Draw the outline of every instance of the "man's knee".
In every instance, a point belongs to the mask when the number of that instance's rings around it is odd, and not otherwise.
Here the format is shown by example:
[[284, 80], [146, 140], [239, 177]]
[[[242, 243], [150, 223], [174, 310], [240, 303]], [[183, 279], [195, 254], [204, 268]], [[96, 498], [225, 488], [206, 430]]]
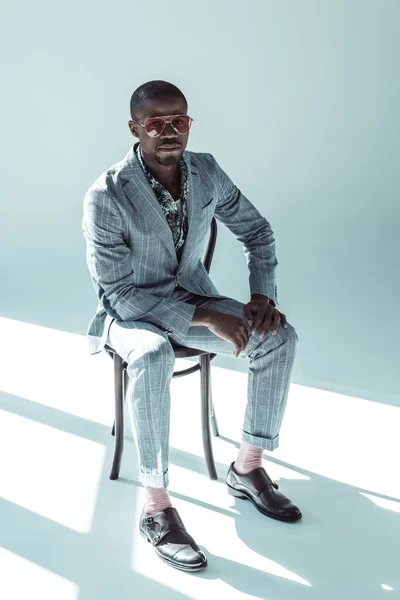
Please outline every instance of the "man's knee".
[[175, 354], [170, 341], [163, 333], [161, 329], [152, 324], [146, 322], [136, 323], [130, 325], [126, 322], [118, 324], [114, 322], [111, 326], [109, 332], [109, 342], [130, 366], [139, 362], [144, 366], [164, 363], [168, 366], [174, 365], [175, 360]]
[[136, 336], [135, 342], [127, 355], [127, 361], [129, 365], [141, 363], [144, 367], [159, 366], [173, 368], [175, 361], [175, 353], [170, 341], [161, 334], [151, 331], [142, 330], [140, 336]]
[[287, 323], [286, 329], [281, 322], [276, 335], [272, 335], [272, 325], [263, 339], [264, 342], [268, 340], [275, 339], [278, 345], [284, 344], [288, 344], [296, 346], [299, 338], [295, 329], [290, 323]]
[[280, 333], [284, 332], [288, 339], [290, 339], [293, 343], [297, 344], [299, 340], [299, 338], [296, 329], [289, 323], [287, 323], [287, 328], [284, 328], [282, 324], [280, 326]]

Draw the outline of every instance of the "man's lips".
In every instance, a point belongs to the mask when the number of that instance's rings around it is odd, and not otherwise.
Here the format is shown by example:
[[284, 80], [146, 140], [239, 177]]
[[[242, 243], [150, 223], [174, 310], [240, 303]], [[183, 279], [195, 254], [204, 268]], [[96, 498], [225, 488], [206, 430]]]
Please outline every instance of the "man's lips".
[[173, 151], [171, 150], [176, 150], [180, 149], [181, 146], [176, 144], [166, 144], [159, 147], [159, 150], [168, 150]]

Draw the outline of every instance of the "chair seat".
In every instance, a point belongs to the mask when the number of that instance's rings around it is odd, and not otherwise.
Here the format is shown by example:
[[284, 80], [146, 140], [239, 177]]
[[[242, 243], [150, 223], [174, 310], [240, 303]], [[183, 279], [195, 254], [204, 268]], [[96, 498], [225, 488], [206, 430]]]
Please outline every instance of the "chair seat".
[[186, 347], [175, 343], [172, 344], [175, 354], [175, 358], [184, 358], [208, 354], [209, 352], [202, 350], [191, 348]]
[[[189, 348], [176, 343], [172, 343], [172, 347], [173, 347], [176, 358], [185, 358], [209, 354], [209, 352], [193, 348]], [[113, 355], [115, 351], [110, 345], [106, 344], [104, 348], [107, 353], [111, 356]], [[123, 361], [123, 370], [127, 367], [126, 361]], [[213, 354], [211, 354], [211, 360], [216, 356]]]

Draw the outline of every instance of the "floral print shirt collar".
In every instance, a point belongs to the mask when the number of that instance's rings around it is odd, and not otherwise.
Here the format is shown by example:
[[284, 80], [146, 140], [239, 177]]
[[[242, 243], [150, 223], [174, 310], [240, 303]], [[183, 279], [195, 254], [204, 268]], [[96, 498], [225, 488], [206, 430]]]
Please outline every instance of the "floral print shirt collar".
[[140, 144], [135, 147], [135, 153], [143, 170], [164, 213], [171, 230], [178, 259], [180, 258], [187, 233], [187, 210], [188, 184], [188, 169], [185, 161], [182, 155], [180, 162], [181, 182], [180, 199], [174, 200], [171, 195], [151, 173], [143, 159]]

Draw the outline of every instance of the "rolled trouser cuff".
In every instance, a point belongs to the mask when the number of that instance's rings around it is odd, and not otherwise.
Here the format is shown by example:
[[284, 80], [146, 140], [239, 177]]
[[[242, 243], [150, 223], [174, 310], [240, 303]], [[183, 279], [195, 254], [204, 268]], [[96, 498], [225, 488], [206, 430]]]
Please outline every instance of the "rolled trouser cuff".
[[167, 488], [169, 484], [169, 477], [168, 472], [161, 474], [149, 473], [141, 472], [141, 482], [143, 487]]
[[256, 436], [247, 432], [243, 431], [242, 434], [242, 439], [249, 444], [270, 451], [272, 451], [279, 447], [279, 434], [273, 438], [268, 438]]

